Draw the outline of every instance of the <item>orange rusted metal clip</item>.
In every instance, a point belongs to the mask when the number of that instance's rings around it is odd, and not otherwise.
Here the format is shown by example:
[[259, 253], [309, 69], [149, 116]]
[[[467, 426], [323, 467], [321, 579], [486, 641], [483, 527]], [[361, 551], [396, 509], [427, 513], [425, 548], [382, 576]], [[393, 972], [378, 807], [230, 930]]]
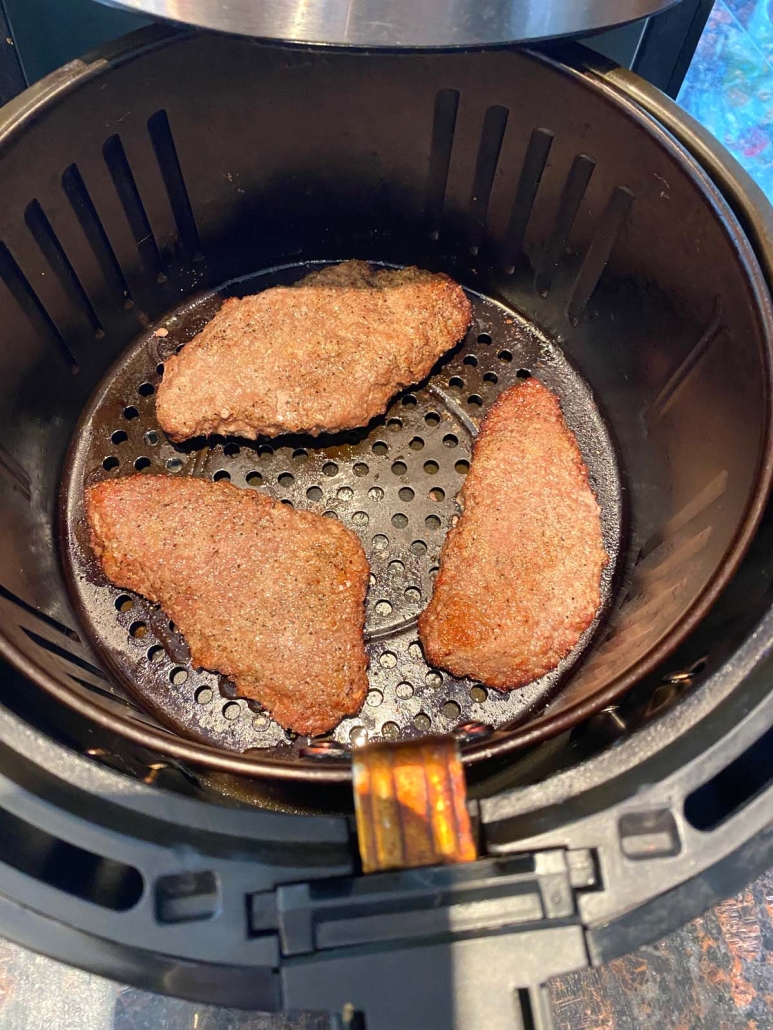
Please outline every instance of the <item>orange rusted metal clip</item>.
[[355, 750], [353, 757], [354, 794], [360, 854], [365, 872], [474, 861], [476, 853], [466, 801], [466, 787], [457, 741], [449, 736], [396, 743], [374, 744]]

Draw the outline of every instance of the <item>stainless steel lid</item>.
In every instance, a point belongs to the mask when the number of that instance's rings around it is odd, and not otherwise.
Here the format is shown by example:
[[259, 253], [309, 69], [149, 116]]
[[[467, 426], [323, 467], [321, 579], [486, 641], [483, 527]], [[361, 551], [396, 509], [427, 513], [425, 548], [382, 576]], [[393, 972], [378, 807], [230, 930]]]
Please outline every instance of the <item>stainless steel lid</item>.
[[191, 25], [243, 35], [296, 42], [368, 47], [465, 47], [528, 41], [574, 35], [603, 29], [652, 15], [673, 5], [678, 0], [100, 0], [109, 5]]

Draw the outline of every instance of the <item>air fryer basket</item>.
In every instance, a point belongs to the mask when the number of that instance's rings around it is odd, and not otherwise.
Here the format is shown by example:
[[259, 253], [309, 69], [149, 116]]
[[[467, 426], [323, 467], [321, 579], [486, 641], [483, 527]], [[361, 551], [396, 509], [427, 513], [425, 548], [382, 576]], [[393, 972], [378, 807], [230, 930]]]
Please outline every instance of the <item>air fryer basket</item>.
[[[770, 479], [769, 405], [771, 313], [757, 262], [722, 197], [679, 145], [639, 110], [588, 76], [529, 53], [370, 55], [283, 50], [232, 38], [180, 35], [154, 37], [40, 107], [26, 94], [4, 139], [0, 309], [5, 329], [0, 477], [2, 646], [4, 653], [43, 688], [126, 739], [224, 771], [333, 782], [350, 776], [344, 749], [367, 738], [458, 729], [467, 763], [549, 737], [612, 701], [664, 657], [696, 625], [736, 566], [756, 524]], [[184, 644], [159, 612], [101, 582], [89, 562], [78, 508], [83, 482], [137, 470], [220, 477], [340, 517], [362, 534], [376, 578], [369, 603], [373, 690], [364, 716], [348, 721], [328, 743], [290, 742], [214, 677], [188, 668]], [[608, 547], [615, 558], [602, 623], [577, 667], [508, 699], [427, 669], [417, 648], [413, 619], [429, 594], [433, 567], [480, 415], [521, 369], [554, 386], [577, 433], [603, 506]], [[152, 423], [157, 366], [217, 308], [219, 291], [246, 291], [299, 276], [310, 264], [351, 257], [446, 270], [469, 289], [477, 321], [466, 343], [420, 388], [400, 396], [382, 421], [343, 440], [223, 441], [174, 450]], [[157, 693], [164, 722], [190, 726], [226, 751], [175, 736], [138, 707], [120, 678]]]

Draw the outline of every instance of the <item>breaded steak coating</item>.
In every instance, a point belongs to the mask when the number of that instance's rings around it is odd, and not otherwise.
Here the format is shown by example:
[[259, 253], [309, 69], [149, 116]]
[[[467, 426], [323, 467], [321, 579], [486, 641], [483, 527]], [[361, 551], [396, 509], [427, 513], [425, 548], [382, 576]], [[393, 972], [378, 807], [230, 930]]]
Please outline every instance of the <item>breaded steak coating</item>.
[[257, 492], [197, 479], [138, 475], [102, 482], [86, 491], [86, 509], [92, 544], [107, 577], [118, 587], [132, 590], [159, 604], [184, 634], [192, 656], [192, 665], [224, 674], [234, 682], [240, 696], [257, 699], [281, 726], [309, 736], [322, 733], [361, 708], [368, 689], [367, 660], [363, 637], [369, 568], [362, 546], [356, 536], [337, 521], [292, 509]]
[[438, 359], [462, 339], [471, 321], [471, 305], [462, 288], [447, 276], [412, 268], [396, 270], [374, 269], [363, 261], [349, 261], [312, 273], [295, 285], [274, 287], [242, 299], [228, 298], [211, 321], [179, 354], [168, 359], [157, 395], [157, 415], [162, 428], [173, 441], [216, 433], [250, 438], [302, 432], [315, 435], [360, 427], [385, 411], [395, 392], [426, 377]]
[[600, 577], [608, 558], [603, 545], [600, 514], [576, 440], [564, 421], [557, 398], [534, 378], [501, 394], [483, 423], [474, 446], [472, 463], [460, 496], [464, 512], [445, 540], [432, 599], [419, 619], [420, 638], [428, 661], [460, 677], [471, 677], [493, 688], [510, 689], [528, 684], [556, 667], [592, 622], [600, 605]]

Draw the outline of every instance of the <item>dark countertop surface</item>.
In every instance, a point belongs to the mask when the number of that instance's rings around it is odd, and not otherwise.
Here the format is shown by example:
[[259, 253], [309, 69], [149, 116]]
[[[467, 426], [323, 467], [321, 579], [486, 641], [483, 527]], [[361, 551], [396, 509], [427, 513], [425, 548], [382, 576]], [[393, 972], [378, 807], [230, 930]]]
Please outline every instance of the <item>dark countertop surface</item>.
[[[565, 976], [550, 984], [556, 1030], [690, 1030], [765, 1030], [773, 1026], [773, 874], [772, 870], [734, 898], [725, 901], [700, 918], [661, 941], [598, 969]], [[214, 1008], [149, 994], [68, 967], [0, 940], [0, 1030], [327, 1030], [328, 1018], [314, 1015], [288, 1017]]]

